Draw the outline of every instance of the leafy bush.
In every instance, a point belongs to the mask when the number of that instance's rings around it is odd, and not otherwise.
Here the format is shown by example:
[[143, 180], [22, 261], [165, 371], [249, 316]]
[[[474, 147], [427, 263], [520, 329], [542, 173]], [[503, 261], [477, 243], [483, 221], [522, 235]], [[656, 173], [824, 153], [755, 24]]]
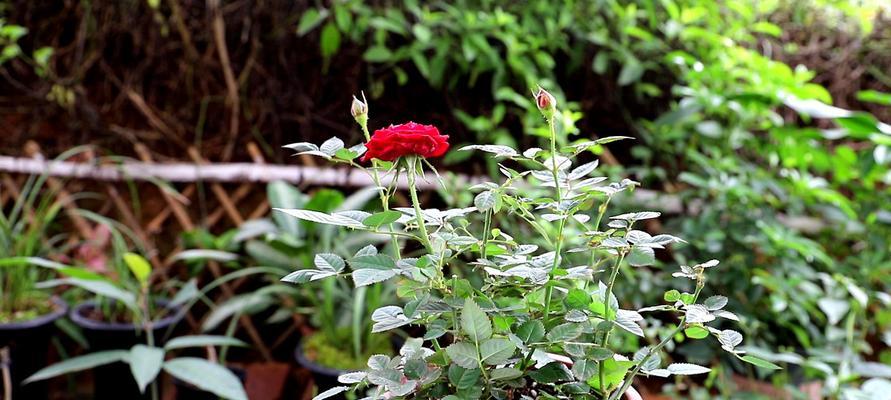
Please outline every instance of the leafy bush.
[[[390, 305], [374, 310], [372, 332], [383, 332], [412, 325], [423, 326], [423, 337], [408, 339], [396, 358], [378, 354], [368, 359], [368, 370], [341, 375], [340, 382], [368, 388], [372, 396], [440, 398], [588, 398], [619, 399], [629, 388], [637, 375], [662, 377], [709, 373], [708, 367], [682, 362], [662, 363], [663, 349], [682, 334], [694, 340], [715, 336], [723, 349], [739, 360], [774, 370], [778, 366], [738, 349], [744, 337], [737, 331], [717, 328], [718, 319], [739, 320], [735, 314], [725, 310], [726, 296], [699, 297], [706, 283], [706, 271], [718, 265], [716, 260], [682, 267], [672, 276], [693, 281], [692, 291], [685, 285], [665, 293], [663, 304], [630, 311], [614, 294], [620, 270], [654, 265], [657, 250], [684, 240], [668, 234], [652, 235], [636, 227], [661, 214], [647, 211], [619, 214], [604, 221], [612, 197], [639, 184], [628, 179], [603, 185], [607, 178], [590, 176], [598, 166], [597, 161], [574, 165], [574, 158], [591, 147], [621, 138], [607, 138], [566, 147], [558, 146], [556, 98], [540, 88], [534, 102], [548, 122], [550, 150], [535, 148], [520, 152], [504, 145], [472, 145], [461, 148], [492, 153], [506, 179], [502, 183], [482, 182], [470, 188], [477, 193], [473, 207], [440, 210], [421, 207], [415, 183], [429, 165], [423, 157], [440, 156], [448, 145], [435, 127], [410, 123], [377, 130], [367, 143], [348, 148], [336, 137], [320, 145], [297, 143], [287, 146], [301, 153], [316, 155], [367, 171], [378, 184], [385, 210], [374, 214], [354, 210], [329, 213], [300, 209], [277, 210], [302, 220], [382, 234], [407, 241], [401, 253], [398, 246], [393, 256], [378, 253], [374, 247], [363, 248], [349, 259], [326, 253], [316, 255], [315, 269], [301, 269], [283, 278], [286, 282], [305, 283], [349, 276], [358, 288], [396, 278], [399, 294], [407, 300], [404, 307]], [[667, 312], [680, 320], [661, 337], [648, 336], [641, 325], [642, 313]], [[396, 179], [384, 187], [379, 172], [391, 177], [406, 174], [412, 207], [389, 210], [386, 201], [394, 194]], [[513, 233], [523, 231], [516, 226], [498, 225], [495, 216], [502, 213], [517, 216], [546, 243], [544, 253], [538, 245], [517, 241]], [[631, 358], [621, 355], [615, 339], [627, 341], [641, 337], [653, 344], [636, 348]], [[354, 116], [367, 133], [367, 105], [355, 99]], [[351, 389], [345, 385], [323, 392], [315, 398], [324, 399]], [[535, 197], [520, 189], [525, 186], [554, 188]], [[483, 227], [469, 223], [468, 214], [483, 214]], [[478, 285], [463, 277], [476, 273], [483, 277]], [[354, 160], [361, 156], [373, 166], [366, 168]], [[423, 246], [408, 258], [411, 243]], [[575, 264], [573, 255], [583, 255], [583, 264]], [[461, 268], [468, 258], [474, 272]]]

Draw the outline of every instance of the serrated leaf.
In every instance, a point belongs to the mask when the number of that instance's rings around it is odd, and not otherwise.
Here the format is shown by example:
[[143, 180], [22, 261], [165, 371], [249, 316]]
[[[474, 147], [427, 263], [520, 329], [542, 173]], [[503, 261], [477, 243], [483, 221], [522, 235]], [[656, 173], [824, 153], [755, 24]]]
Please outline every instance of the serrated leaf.
[[344, 142], [340, 139], [336, 137], [332, 137], [324, 142], [319, 146], [319, 150], [327, 155], [332, 156], [339, 150], [344, 148]]
[[383, 225], [387, 225], [397, 221], [403, 214], [397, 211], [391, 210], [379, 212], [372, 215], [366, 218], [362, 221], [366, 226], [375, 227], [375, 228]]
[[580, 336], [583, 331], [583, 325], [576, 323], [563, 323], [565, 324], [558, 325], [551, 329], [547, 334], [547, 339], [552, 342], [560, 342], [572, 340]]
[[711, 296], [706, 299], [702, 304], [711, 311], [719, 310], [727, 305], [728, 301], [727, 297], [719, 295], [714, 295], [716, 296]]
[[489, 375], [490, 379], [495, 381], [500, 380], [508, 380], [515, 379], [521, 377], [523, 373], [519, 370], [515, 368], [498, 368], [491, 371]]
[[387, 270], [391, 270], [396, 268], [396, 262], [391, 256], [384, 254], [376, 254], [370, 255], [357, 256], [349, 261], [351, 268], [355, 270], [364, 269]]
[[545, 329], [543, 323], [539, 320], [528, 320], [518, 327], [515, 333], [525, 344], [528, 344], [540, 341], [545, 335]]
[[474, 206], [481, 211], [486, 211], [493, 208], [496, 202], [496, 195], [493, 191], [488, 190], [480, 193], [475, 196], [474, 201]]
[[735, 347], [740, 344], [743, 340], [743, 336], [738, 332], [730, 329], [721, 331], [718, 335], [718, 339], [722, 346], [722, 349], [729, 352], [735, 352]]
[[320, 253], [315, 255], [314, 259], [314, 263], [316, 267], [323, 271], [330, 272], [338, 273], [342, 271], [345, 267], [345, 263], [343, 259], [337, 255], [330, 253]]
[[326, 390], [312, 398], [312, 400], [322, 400], [330, 398], [338, 395], [349, 390], [350, 388], [346, 386], [337, 386]]
[[397, 271], [393, 270], [369, 269], [358, 269], [353, 271], [351, 275], [354, 283], [355, 287], [360, 287], [384, 281], [396, 276]]
[[464, 368], [471, 369], [479, 368], [479, 363], [478, 354], [474, 345], [466, 342], [457, 342], [459, 343], [454, 343], [446, 348], [446, 353], [454, 363]]
[[492, 325], [484, 311], [470, 298], [466, 299], [462, 310], [460, 319], [462, 331], [470, 337], [474, 342], [478, 343], [485, 339], [488, 339], [492, 334]]
[[449, 382], [459, 390], [469, 388], [475, 385], [479, 379], [482, 371], [478, 368], [471, 369], [462, 367], [456, 364], [449, 365], [448, 374]]
[[628, 260], [629, 264], [636, 267], [649, 266], [655, 264], [655, 253], [652, 247], [640, 246], [633, 246], [626, 259]]
[[485, 364], [492, 365], [499, 365], [503, 364], [514, 354], [516, 347], [509, 339], [499, 338], [491, 338], [483, 341], [480, 345], [480, 358]]
[[575, 359], [571, 371], [574, 376], [580, 381], [586, 381], [597, 373], [597, 367], [598, 363], [594, 360], [580, 359]]
[[284, 213], [303, 220], [330, 225], [341, 226], [355, 228], [364, 228], [365, 226], [358, 221], [342, 215], [330, 214], [310, 210], [292, 209], [286, 209], [274, 208], [273, 210]]
[[573, 379], [572, 373], [563, 363], [557, 362], [552, 362], [536, 370], [529, 372], [529, 376], [538, 383], [549, 384], [559, 382], [569, 381]]

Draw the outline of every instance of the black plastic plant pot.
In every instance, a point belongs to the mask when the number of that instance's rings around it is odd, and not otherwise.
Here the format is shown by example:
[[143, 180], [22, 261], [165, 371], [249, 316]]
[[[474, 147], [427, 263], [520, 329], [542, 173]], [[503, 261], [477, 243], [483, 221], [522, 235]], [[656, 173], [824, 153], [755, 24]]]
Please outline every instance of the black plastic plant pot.
[[[322, 365], [308, 358], [305, 352], [304, 347], [305, 341], [312, 335], [303, 337], [295, 349], [295, 358], [298, 364], [311, 372], [315, 384], [319, 393], [323, 392], [336, 386], [345, 386], [336, 380], [340, 375], [351, 372], [356, 372], [353, 370], [343, 370]], [[404, 345], [405, 341], [401, 336], [393, 335], [388, 339], [393, 349], [399, 349]], [[345, 399], [346, 397], [341, 394], [331, 397], [333, 399]]]
[[[190, 384], [175, 378], [173, 382], [176, 389], [176, 399], [181, 400], [218, 400], [219, 397], [209, 392], [204, 391]], [[244, 368], [229, 366], [227, 368], [236, 375], [243, 384], [245, 383], [247, 374], [246, 370]]]
[[[319, 393], [323, 392], [336, 386], [341, 386], [337, 380], [340, 375], [346, 373], [354, 371], [342, 370], [324, 366], [308, 358], [304, 350], [304, 340], [300, 340], [295, 350], [295, 358], [298, 364], [311, 372], [315, 384]], [[344, 395], [338, 395], [330, 398], [335, 399], [345, 399]]]
[[[47, 386], [45, 382], [38, 382], [22, 385], [21, 381], [40, 369], [48, 365], [47, 354], [50, 347], [50, 341], [56, 330], [54, 322], [65, 315], [68, 310], [67, 304], [59, 298], [51, 298], [55, 309], [49, 313], [27, 321], [0, 324], [0, 349], [7, 349], [5, 357], [0, 357], [0, 367], [8, 368], [11, 379], [12, 399], [48, 399]], [[4, 393], [4, 382], [0, 379], [0, 393]]]
[[[133, 323], [109, 322], [97, 320], [89, 317], [97, 311], [97, 302], [89, 301], [77, 305], [70, 311], [70, 318], [83, 332], [84, 336], [90, 345], [90, 352], [109, 350], [127, 350], [137, 344], [145, 344], [147, 340], [145, 331]], [[93, 368], [94, 399], [98, 400], [137, 399], [146, 399], [150, 397], [147, 390], [145, 394], [141, 394], [128, 366], [119, 363]], [[165, 300], [157, 300], [155, 304], [168, 310], [167, 315], [159, 320], [155, 320], [152, 325], [152, 332], [156, 346], [162, 345], [168, 328], [182, 317], [181, 308], [169, 306], [169, 302]]]

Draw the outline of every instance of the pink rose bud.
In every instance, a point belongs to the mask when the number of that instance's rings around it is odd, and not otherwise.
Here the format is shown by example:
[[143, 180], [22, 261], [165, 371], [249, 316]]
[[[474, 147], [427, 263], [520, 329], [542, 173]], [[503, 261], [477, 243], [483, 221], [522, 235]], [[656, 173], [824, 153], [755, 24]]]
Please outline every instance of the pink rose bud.
[[534, 95], [538, 109], [542, 112], [545, 117], [550, 118], [553, 114], [556, 109], [557, 100], [548, 92], [539, 86], [538, 91]]

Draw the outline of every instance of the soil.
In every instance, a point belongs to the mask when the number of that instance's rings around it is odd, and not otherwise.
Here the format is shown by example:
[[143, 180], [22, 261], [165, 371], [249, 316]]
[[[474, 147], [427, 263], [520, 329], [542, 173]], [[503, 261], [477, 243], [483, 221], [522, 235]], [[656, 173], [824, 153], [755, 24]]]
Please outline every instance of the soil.
[[0, 311], [0, 324], [6, 324], [20, 322], [24, 322], [50, 313], [57, 310], [59, 306], [47, 298], [43, 298], [39, 299], [32, 299], [25, 303], [24, 309], [8, 311]]
[[[107, 314], [100, 308], [93, 307], [91, 308], [85, 308], [80, 311], [81, 315], [87, 318], [97, 322], [111, 323], [130, 324], [134, 323], [132, 314], [128, 311], [121, 307], [116, 307]], [[156, 307], [154, 315], [152, 315], [153, 320], [159, 320], [169, 315], [170, 311], [164, 307]]]

